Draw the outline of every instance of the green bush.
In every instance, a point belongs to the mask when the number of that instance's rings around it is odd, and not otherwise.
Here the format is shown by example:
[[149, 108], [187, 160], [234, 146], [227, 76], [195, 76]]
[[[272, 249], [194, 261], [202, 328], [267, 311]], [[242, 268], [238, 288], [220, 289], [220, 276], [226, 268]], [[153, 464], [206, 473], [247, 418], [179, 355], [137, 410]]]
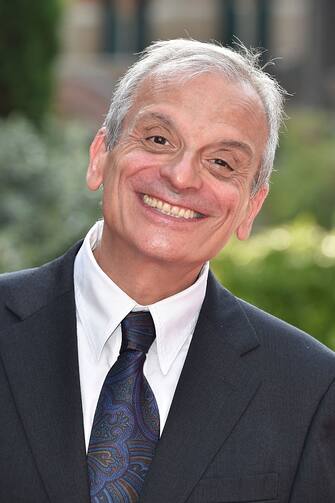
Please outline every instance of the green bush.
[[26, 0], [3, 0], [0, 4], [0, 17], [1, 21], [0, 40], [0, 116], [7, 117], [14, 111], [22, 113], [36, 123], [41, 123], [49, 107], [53, 84], [52, 64], [58, 48], [57, 35], [58, 23], [60, 15], [60, 0], [35, 0], [30, 2]]
[[88, 150], [90, 135], [77, 125], [73, 124], [66, 125], [49, 122], [43, 133], [38, 131], [26, 119], [14, 118], [0, 122], [0, 271], [12, 270], [41, 263], [61, 253], [77, 239], [83, 236], [92, 222], [100, 215], [98, 195], [91, 193], [85, 188], [85, 175], [88, 157]]
[[335, 350], [335, 318], [334, 314], [335, 298], [335, 229], [327, 232], [309, 219], [299, 219], [288, 224], [267, 229], [251, 238], [245, 244], [233, 240], [213, 262], [212, 267], [223, 284], [238, 296], [308, 332]]
[[292, 117], [287, 123], [287, 130], [283, 131], [275, 164], [276, 172], [273, 174], [270, 193], [263, 207], [258, 224], [265, 225], [276, 225], [293, 219], [302, 213], [311, 214], [320, 225], [329, 229], [335, 226], [335, 204], [334, 199], [335, 177], [335, 131], [334, 118], [329, 114], [315, 110], [311, 111], [292, 111]]

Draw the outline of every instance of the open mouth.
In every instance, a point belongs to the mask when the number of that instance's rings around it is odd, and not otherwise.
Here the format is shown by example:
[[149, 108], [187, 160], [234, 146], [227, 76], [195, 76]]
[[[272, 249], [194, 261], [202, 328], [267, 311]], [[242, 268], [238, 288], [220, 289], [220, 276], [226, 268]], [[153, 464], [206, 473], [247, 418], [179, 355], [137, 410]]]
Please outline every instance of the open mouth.
[[176, 217], [174, 218], [193, 219], [197, 219], [202, 218], [206, 216], [191, 209], [190, 209], [172, 205], [166, 202], [150, 196], [144, 193], [143, 198], [144, 204], [159, 211], [160, 212], [166, 215]]

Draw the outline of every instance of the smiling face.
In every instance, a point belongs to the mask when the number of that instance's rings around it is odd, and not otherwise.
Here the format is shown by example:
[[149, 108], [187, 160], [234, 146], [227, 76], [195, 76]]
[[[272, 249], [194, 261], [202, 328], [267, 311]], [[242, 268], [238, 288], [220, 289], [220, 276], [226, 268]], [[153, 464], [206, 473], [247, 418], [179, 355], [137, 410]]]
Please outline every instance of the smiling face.
[[253, 180], [259, 169], [267, 138], [267, 124], [263, 106], [256, 92], [248, 85], [228, 81], [218, 74], [204, 74], [180, 84], [158, 84], [149, 79], [142, 85], [134, 103], [126, 117], [120, 139], [112, 151], [106, 153], [103, 129], [96, 137], [91, 148], [91, 160], [87, 177], [89, 189], [95, 190], [103, 183], [104, 249], [109, 250], [111, 261], [115, 250], [126, 259], [132, 256], [144, 261], [163, 265], [170, 263], [178, 264], [182, 268], [198, 270], [205, 261], [215, 256], [235, 232], [240, 240], [248, 237], [253, 221], [267, 194], [267, 186], [263, 187], [251, 198]]

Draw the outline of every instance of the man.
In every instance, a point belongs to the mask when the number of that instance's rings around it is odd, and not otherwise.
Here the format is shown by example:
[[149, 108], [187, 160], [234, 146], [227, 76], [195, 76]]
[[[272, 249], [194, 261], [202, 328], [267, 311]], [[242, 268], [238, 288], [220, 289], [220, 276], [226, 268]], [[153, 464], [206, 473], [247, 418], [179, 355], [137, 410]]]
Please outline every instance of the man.
[[[182, 503], [222, 502], [335, 503], [335, 356], [309, 336], [237, 298], [220, 286], [208, 270], [208, 260], [216, 255], [234, 233], [241, 241], [248, 238], [255, 218], [266, 198], [282, 113], [282, 93], [277, 83], [259, 68], [256, 56], [186, 39], [154, 43], [118, 84], [104, 125], [92, 143], [87, 178], [88, 187], [94, 191], [103, 186], [103, 221], [94, 226], [83, 241], [61, 258], [40, 268], [6, 275], [1, 278], [0, 389], [1, 402], [0, 431], [0, 501], [12, 503], [76, 503], [101, 502]], [[150, 340], [145, 349], [138, 347], [138, 341]]]

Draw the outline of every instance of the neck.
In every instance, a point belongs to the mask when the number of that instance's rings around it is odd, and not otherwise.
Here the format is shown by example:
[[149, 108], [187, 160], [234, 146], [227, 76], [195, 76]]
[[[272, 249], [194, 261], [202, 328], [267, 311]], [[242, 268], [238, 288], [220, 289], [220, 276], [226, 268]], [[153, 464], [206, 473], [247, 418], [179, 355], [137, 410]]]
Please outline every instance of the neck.
[[183, 268], [180, 264], [176, 265], [172, 263], [164, 263], [140, 256], [136, 250], [121, 250], [115, 242], [112, 247], [107, 245], [106, 240], [102, 239], [94, 252], [95, 259], [103, 271], [126, 293], [139, 304], [144, 305], [149, 305], [175, 294], [191, 286], [196, 280], [202, 267], [198, 265], [193, 268]]

